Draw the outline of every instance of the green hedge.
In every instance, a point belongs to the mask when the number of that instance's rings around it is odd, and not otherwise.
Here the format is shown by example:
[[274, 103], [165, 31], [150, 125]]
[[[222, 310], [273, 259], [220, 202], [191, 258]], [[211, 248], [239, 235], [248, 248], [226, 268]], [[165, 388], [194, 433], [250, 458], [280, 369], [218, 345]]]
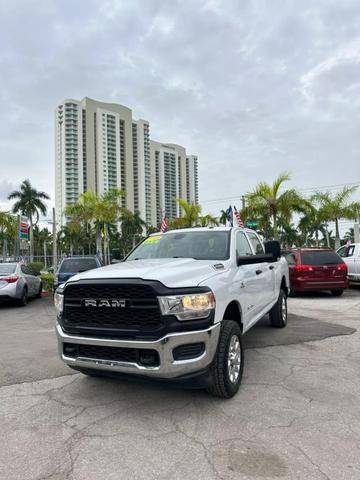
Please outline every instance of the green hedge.
[[50, 292], [48, 291], [52, 291], [53, 287], [54, 278], [54, 274], [48, 273], [44, 273], [46, 274], [42, 274], [40, 278], [41, 278], [42, 283], [43, 287], [43, 291]]
[[40, 274], [44, 267], [44, 264], [41, 262], [29, 262], [29, 264], [28, 264], [36, 273]]

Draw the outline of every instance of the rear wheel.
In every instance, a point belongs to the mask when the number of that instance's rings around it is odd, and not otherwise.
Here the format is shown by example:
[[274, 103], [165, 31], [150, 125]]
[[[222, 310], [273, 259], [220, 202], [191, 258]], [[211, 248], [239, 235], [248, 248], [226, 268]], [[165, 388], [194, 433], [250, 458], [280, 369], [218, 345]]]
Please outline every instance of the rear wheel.
[[270, 311], [269, 313], [270, 321], [271, 326], [278, 328], [284, 328], [287, 324], [287, 297], [285, 292], [281, 288], [278, 299], [276, 303]]
[[331, 290], [332, 295], [338, 297], [342, 295], [344, 291], [343, 289], [337, 289], [335, 290]]
[[217, 351], [210, 369], [211, 382], [207, 390], [212, 395], [223, 398], [230, 398], [236, 394], [240, 386], [242, 377], [244, 361], [244, 353], [242, 345], [242, 337], [240, 327], [235, 321], [229, 320], [223, 320], [221, 327], [220, 336]]
[[28, 293], [27, 288], [24, 288], [22, 292], [21, 297], [18, 302], [20, 306], [26, 306], [28, 302]]

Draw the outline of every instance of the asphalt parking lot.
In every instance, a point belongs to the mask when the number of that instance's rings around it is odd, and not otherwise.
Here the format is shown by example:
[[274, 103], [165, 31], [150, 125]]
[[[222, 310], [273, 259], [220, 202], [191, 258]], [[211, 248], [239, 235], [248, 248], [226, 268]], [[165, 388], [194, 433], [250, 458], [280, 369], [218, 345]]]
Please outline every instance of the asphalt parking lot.
[[177, 479], [332, 479], [337, 480], [360, 479], [360, 332], [360, 289], [351, 289], [338, 299], [326, 294], [289, 299], [289, 326], [284, 330], [272, 330], [265, 321], [245, 336], [246, 360], [242, 387], [234, 398], [226, 401], [213, 398], [200, 391], [182, 390], [153, 384], [86, 377], [72, 371], [58, 361], [54, 331], [54, 313], [50, 299], [33, 300], [26, 308], [0, 305], [0, 423], [3, 441], [0, 450], [0, 479], [12, 480]]

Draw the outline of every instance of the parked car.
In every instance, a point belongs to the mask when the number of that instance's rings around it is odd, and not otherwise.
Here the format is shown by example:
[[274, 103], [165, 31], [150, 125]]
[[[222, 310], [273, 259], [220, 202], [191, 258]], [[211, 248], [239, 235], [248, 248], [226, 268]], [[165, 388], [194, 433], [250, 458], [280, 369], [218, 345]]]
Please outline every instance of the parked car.
[[88, 375], [111, 374], [129, 374], [164, 381], [185, 382], [197, 388], [206, 387], [211, 394], [228, 398], [234, 395], [240, 386], [244, 363], [243, 334], [251, 328], [268, 312], [271, 326], [282, 329], [287, 323], [288, 266], [284, 258], [280, 258], [280, 246], [278, 242], [268, 242], [264, 245], [255, 231], [239, 228], [217, 227], [176, 230], [151, 235], [136, 247], [122, 263], [79, 274], [69, 280], [55, 292], [54, 298], [57, 314], [57, 333], [60, 358], [71, 367]]
[[352, 244], [341, 247], [336, 252], [342, 257], [343, 261], [347, 264], [348, 270], [348, 275], [349, 281], [354, 282], [360, 282], [360, 243], [352, 243]]
[[70, 278], [76, 274], [82, 272], [93, 269], [98, 268], [102, 266], [100, 259], [96, 256], [71, 256], [63, 259], [60, 264], [58, 269], [55, 275], [54, 284], [54, 290], [64, 283]]
[[0, 263], [0, 300], [13, 300], [23, 306], [27, 304], [29, 297], [36, 297], [40, 298], [42, 294], [42, 283], [39, 275], [30, 267], [21, 263]]
[[289, 265], [290, 288], [293, 295], [299, 292], [329, 290], [335, 296], [341, 296], [343, 292], [348, 286], [348, 280], [347, 275], [348, 271], [346, 263], [342, 259], [335, 251], [325, 248], [297, 248], [286, 254], [285, 257]]

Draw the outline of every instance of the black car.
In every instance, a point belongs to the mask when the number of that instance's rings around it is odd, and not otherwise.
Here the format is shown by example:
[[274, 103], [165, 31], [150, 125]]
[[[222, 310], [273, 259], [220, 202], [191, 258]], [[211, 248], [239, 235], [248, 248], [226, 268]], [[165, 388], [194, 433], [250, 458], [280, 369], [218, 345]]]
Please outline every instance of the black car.
[[75, 275], [80, 272], [94, 269], [103, 266], [100, 260], [97, 256], [71, 256], [63, 259], [60, 264], [58, 269], [55, 275], [54, 286], [54, 292], [58, 286], [64, 283], [71, 277]]

